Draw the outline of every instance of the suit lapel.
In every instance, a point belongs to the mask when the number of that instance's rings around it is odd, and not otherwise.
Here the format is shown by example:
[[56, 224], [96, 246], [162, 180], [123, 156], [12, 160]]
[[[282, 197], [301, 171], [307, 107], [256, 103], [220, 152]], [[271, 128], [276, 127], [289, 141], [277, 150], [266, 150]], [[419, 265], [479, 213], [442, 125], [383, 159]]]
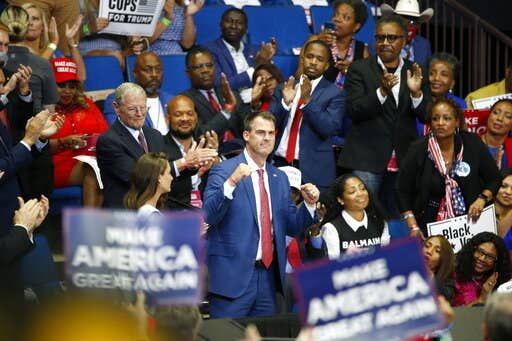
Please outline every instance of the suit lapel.
[[[248, 199], [248, 201], [250, 204], [251, 210], [257, 226], [258, 223], [258, 219], [256, 205], [256, 201], [254, 191], [256, 190], [253, 188], [252, 177], [248, 176], [241, 181]], [[243, 153], [239, 155], [239, 162], [236, 164], [242, 163], [246, 163], [247, 165], [247, 159], [246, 161], [245, 157]]]
[[278, 176], [275, 168], [267, 164], [266, 169], [268, 173], [269, 187], [271, 202], [272, 218], [273, 216], [272, 223], [273, 228], [274, 232], [274, 235], [276, 235], [276, 224], [273, 222], [278, 221], [274, 218], [278, 216], [277, 209], [283, 204], [279, 202], [279, 198], [278, 191], [279, 185]]
[[[232, 73], [236, 73], [236, 67], [232, 58], [230, 52], [227, 47], [224, 43], [221, 37], [218, 40], [218, 45], [223, 51], [223, 55], [227, 57], [223, 59], [229, 64], [229, 67]], [[216, 71], [220, 74], [220, 69]]]
[[323, 76], [322, 78], [318, 84], [313, 91], [311, 95], [310, 103], [314, 103], [319, 102], [319, 98], [320, 98], [323, 92], [324, 91], [322, 90], [328, 86], [328, 82]]
[[136, 158], [138, 158], [144, 153], [141, 147], [135, 139], [125, 127], [117, 119], [115, 123], [112, 127], [117, 133], [121, 141], [126, 147], [127, 151], [131, 154]]
[[205, 96], [197, 89], [194, 89], [194, 96], [196, 100], [197, 107], [196, 108], [201, 120], [205, 123], [212, 118], [215, 114], [209, 102]]
[[400, 113], [405, 105], [409, 106], [409, 100], [408, 102], [409, 92], [407, 84], [407, 75], [408, 65], [406, 61], [404, 59], [404, 64], [402, 68], [400, 78], [401, 76], [400, 82], [399, 101], [398, 108], [398, 112]]

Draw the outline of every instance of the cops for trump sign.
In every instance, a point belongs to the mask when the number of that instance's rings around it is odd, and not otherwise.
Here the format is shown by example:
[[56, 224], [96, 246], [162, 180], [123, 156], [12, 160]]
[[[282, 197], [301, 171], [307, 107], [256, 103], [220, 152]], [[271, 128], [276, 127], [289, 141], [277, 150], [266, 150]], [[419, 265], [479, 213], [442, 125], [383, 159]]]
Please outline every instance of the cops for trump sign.
[[381, 248], [369, 249], [358, 254], [346, 256], [337, 260], [312, 264], [298, 270], [293, 274], [295, 291], [299, 300], [299, 306], [302, 323], [314, 327], [313, 332], [316, 340], [401, 340], [432, 330], [440, 325], [442, 321], [432, 289], [433, 285], [427, 273], [419, 241], [411, 238]]
[[83, 209], [69, 209], [64, 211], [64, 242], [67, 276], [73, 287], [80, 288], [121, 291], [131, 293], [139, 291], [145, 292], [151, 302], [157, 304], [180, 303], [197, 303], [201, 293], [200, 265], [201, 259], [199, 252], [199, 229], [202, 222], [201, 215], [194, 212], [166, 214], [145, 219], [138, 219], [136, 212]]

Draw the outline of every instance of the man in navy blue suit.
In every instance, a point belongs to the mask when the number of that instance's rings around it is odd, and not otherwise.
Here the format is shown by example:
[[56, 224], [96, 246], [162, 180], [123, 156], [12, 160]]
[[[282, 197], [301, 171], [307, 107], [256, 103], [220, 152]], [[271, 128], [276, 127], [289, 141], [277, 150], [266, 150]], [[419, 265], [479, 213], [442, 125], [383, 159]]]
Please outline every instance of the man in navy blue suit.
[[304, 53], [302, 57], [303, 73], [297, 84], [293, 76], [275, 91], [269, 111], [276, 115], [279, 134], [273, 163], [278, 167], [283, 166], [293, 166], [301, 170], [304, 182], [312, 182], [322, 190], [327, 188], [336, 177], [336, 161], [331, 141], [331, 137], [341, 132], [345, 106], [345, 92], [323, 77], [323, 73], [330, 67], [331, 53], [328, 45], [321, 40], [313, 40], [303, 45]]
[[233, 90], [239, 90], [252, 87], [252, 76], [257, 65], [265, 63], [271, 63], [271, 59], [275, 55], [277, 48], [275, 39], [272, 39], [270, 43], [265, 43], [260, 46], [247, 44], [242, 41], [247, 32], [247, 25], [248, 21], [245, 12], [237, 8], [230, 8], [223, 13], [220, 24], [221, 28], [222, 36], [215, 40], [202, 45], [211, 52], [214, 58], [216, 73], [216, 86], [221, 86], [221, 73], [225, 74]]
[[243, 137], [247, 145], [242, 154], [216, 165], [210, 172], [204, 195], [204, 210], [206, 214], [206, 222], [210, 225], [207, 238], [207, 264], [209, 273], [210, 313], [213, 318], [270, 315], [276, 312], [276, 292], [283, 292], [285, 284], [286, 247], [285, 235], [295, 236], [314, 222], [315, 206], [319, 196], [319, 190], [312, 184], [301, 185], [301, 192], [305, 202], [298, 210], [291, 200], [289, 183], [286, 174], [267, 162], [267, 158], [273, 150], [275, 141], [275, 118], [270, 112], [263, 112], [249, 115], [245, 122]]

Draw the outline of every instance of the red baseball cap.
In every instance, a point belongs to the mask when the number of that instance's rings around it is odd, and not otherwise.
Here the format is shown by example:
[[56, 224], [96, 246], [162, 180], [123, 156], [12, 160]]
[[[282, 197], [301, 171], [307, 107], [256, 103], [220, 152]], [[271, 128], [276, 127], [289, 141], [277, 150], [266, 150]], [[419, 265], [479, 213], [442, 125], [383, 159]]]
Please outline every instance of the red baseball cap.
[[68, 81], [79, 81], [77, 74], [77, 65], [75, 61], [69, 58], [55, 58], [50, 61], [52, 65], [54, 72], [56, 83], [62, 83]]

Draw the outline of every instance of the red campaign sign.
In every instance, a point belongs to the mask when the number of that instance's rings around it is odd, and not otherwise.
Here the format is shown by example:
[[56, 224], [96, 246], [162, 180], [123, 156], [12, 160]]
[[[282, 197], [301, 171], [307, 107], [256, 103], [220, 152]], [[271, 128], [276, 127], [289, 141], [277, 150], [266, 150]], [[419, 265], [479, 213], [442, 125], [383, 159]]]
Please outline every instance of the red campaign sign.
[[[475, 133], [480, 136], [486, 132], [487, 119], [490, 113], [490, 109], [463, 109], [463, 114], [465, 121], [466, 126], [468, 131]], [[423, 129], [423, 134], [428, 135], [430, 131], [430, 128], [428, 124], [426, 124]]]
[[480, 136], [486, 132], [487, 119], [490, 113], [490, 109], [464, 109], [463, 113], [468, 131], [475, 133]]

